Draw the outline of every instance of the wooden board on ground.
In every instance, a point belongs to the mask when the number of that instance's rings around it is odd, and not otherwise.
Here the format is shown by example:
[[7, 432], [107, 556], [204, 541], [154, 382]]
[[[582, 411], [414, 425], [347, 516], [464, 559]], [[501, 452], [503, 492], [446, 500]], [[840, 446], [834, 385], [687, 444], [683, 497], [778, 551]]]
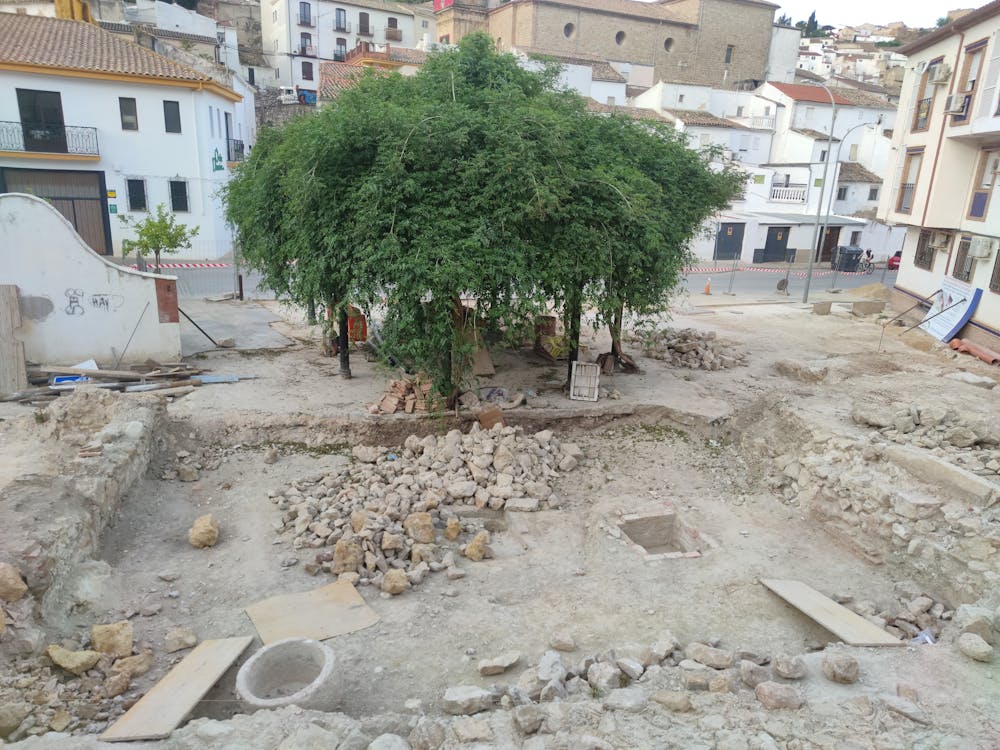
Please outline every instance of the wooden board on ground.
[[264, 644], [269, 644], [287, 638], [298, 637], [322, 640], [364, 629], [378, 622], [380, 616], [368, 606], [352, 584], [345, 581], [338, 581], [317, 589], [291, 594], [278, 595], [255, 603], [247, 607], [246, 611]]
[[794, 580], [770, 579], [761, 579], [762, 584], [789, 604], [802, 612], [849, 645], [858, 646], [902, 646], [906, 644], [862, 617], [835, 602], [804, 583]]
[[472, 371], [474, 376], [491, 376], [496, 374], [495, 367], [489, 352], [484, 346], [474, 351], [472, 355]]
[[239, 637], [203, 641], [131, 708], [100, 736], [101, 740], [109, 742], [162, 739], [168, 737], [254, 639], [250, 636]]
[[27, 389], [28, 384], [23, 345], [16, 337], [16, 331], [21, 325], [18, 288], [14, 285], [0, 284], [0, 397]]

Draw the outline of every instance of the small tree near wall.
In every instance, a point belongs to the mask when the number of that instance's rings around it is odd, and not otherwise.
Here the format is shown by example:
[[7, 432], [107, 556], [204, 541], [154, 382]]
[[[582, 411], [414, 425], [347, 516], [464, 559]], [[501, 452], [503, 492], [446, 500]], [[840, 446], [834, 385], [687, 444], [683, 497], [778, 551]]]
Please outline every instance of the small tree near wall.
[[153, 254], [157, 273], [159, 272], [161, 254], [172, 254], [183, 248], [188, 250], [191, 246], [191, 239], [199, 232], [199, 227], [189, 227], [176, 221], [174, 214], [166, 209], [163, 203], [156, 206], [154, 214], [149, 214], [141, 220], [120, 215], [121, 222], [134, 230], [136, 238], [122, 241], [123, 257], [133, 251], [138, 258]]

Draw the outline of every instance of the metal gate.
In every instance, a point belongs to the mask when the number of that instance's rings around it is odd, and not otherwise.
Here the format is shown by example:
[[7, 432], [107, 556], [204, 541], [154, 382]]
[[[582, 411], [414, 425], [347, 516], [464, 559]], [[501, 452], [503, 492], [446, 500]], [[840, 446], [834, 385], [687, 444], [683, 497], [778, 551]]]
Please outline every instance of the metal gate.
[[744, 223], [721, 223], [717, 232], [713, 260], [731, 260], [741, 258], [745, 227]]
[[112, 255], [110, 226], [104, 173], [97, 171], [36, 170], [13, 168], [0, 168], [0, 192], [14, 192], [31, 194], [46, 200], [64, 216], [88, 245], [99, 254]]

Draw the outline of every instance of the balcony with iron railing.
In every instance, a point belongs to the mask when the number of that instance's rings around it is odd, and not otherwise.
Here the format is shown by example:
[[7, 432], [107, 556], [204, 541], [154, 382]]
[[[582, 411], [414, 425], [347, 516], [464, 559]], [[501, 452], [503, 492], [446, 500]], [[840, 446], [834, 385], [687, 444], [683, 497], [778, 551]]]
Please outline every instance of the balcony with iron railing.
[[386, 41], [391, 42], [402, 42], [402, 29], [390, 27], [385, 27], [385, 37]]
[[358, 37], [359, 36], [374, 37], [374, 30], [372, 26], [367, 26], [359, 25], [357, 32]]
[[241, 162], [245, 160], [245, 146], [243, 141], [239, 139], [227, 139], [227, 162]]
[[299, 14], [298, 19], [298, 24], [301, 26], [310, 27], [314, 27], [314, 22], [312, 18], [311, 14]]
[[918, 101], [916, 107], [914, 120], [912, 130], [927, 130], [933, 102], [933, 97], [928, 97]]
[[69, 154], [83, 156], [99, 156], [97, 129], [93, 127], [56, 125], [35, 123], [7, 122], [0, 122], [0, 151], [34, 153]]
[[897, 211], [903, 213], [909, 213], [912, 211], [915, 188], [915, 183], [904, 183], [900, 185], [899, 195], [897, 203]]
[[335, 20], [334, 23], [333, 30], [336, 32], [351, 33], [351, 23], [346, 20]]
[[316, 57], [316, 51], [314, 45], [300, 45], [298, 52], [299, 56], [312, 57]]
[[808, 186], [804, 185], [789, 185], [785, 186], [772, 186], [770, 193], [770, 200], [774, 202], [785, 203], [805, 203], [807, 198]]

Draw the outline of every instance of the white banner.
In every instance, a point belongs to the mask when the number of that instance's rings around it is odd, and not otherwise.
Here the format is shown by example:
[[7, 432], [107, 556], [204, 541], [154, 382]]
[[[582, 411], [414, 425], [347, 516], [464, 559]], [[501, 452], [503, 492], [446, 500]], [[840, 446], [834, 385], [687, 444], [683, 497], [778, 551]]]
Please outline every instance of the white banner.
[[953, 277], [943, 277], [940, 293], [936, 296], [920, 327], [931, 335], [946, 343], [954, 338], [974, 314], [983, 291]]

